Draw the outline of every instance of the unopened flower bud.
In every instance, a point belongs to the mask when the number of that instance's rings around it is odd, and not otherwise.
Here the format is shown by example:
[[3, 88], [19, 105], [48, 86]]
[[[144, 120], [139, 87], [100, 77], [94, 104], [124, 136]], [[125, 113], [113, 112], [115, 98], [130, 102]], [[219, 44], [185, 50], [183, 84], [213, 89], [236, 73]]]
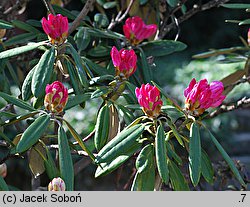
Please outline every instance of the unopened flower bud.
[[151, 85], [147, 83], [146, 85], [142, 84], [141, 88], [138, 88], [138, 86], [135, 90], [136, 96], [140, 105], [143, 107], [143, 110], [146, 115], [151, 118], [155, 118], [159, 116], [161, 109], [163, 103], [160, 97], [160, 92], [157, 87]]
[[45, 97], [44, 102], [45, 109], [49, 111], [54, 113], [58, 113], [62, 112], [67, 102], [68, 98], [68, 91], [60, 81], [56, 81], [51, 84], [46, 86], [46, 93]]
[[154, 24], [146, 25], [140, 17], [136, 16], [135, 17], [129, 18], [126, 21], [124, 27], [123, 25], [123, 30], [125, 37], [129, 40], [132, 45], [136, 45], [143, 41], [145, 39], [147, 39], [156, 33], [157, 29], [157, 25]]
[[44, 16], [42, 19], [42, 25], [43, 29], [48, 36], [52, 44], [57, 44], [59, 45], [63, 43], [67, 39], [68, 33], [68, 21], [67, 17], [64, 17], [60, 14], [58, 14], [54, 16], [53, 14], [49, 14], [47, 20]]
[[4, 178], [7, 176], [7, 166], [4, 162], [3, 164], [0, 164], [0, 176]]
[[48, 191], [65, 191], [66, 189], [65, 183], [60, 177], [56, 177], [58, 178], [54, 178], [49, 184], [48, 187]]
[[121, 77], [121, 78], [125, 77], [125, 79], [126, 79], [133, 74], [136, 70], [137, 57], [134, 51], [135, 50], [129, 50], [121, 49], [119, 52], [116, 47], [113, 47], [111, 51], [111, 56], [113, 63], [113, 64], [116, 69], [116, 75]]

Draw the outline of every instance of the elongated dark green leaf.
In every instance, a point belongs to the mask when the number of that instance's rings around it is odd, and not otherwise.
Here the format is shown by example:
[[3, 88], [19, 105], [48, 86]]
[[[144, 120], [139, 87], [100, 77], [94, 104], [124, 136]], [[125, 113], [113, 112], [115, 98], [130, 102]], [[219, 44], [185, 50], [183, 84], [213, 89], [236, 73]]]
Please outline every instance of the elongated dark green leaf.
[[167, 3], [172, 7], [178, 6], [177, 5], [179, 1], [180, 0], [167, 0]]
[[106, 74], [112, 75], [107, 69], [97, 64], [91, 60], [85, 57], [82, 57], [83, 62], [85, 66], [95, 74], [99, 76], [108, 75]]
[[143, 81], [143, 82], [148, 83], [152, 80], [152, 70], [151, 72], [150, 67], [147, 61], [147, 58], [145, 54], [144, 50], [140, 49], [140, 54], [142, 67]]
[[32, 80], [31, 87], [32, 92], [35, 97], [41, 97], [45, 94], [45, 90], [46, 86], [50, 81], [53, 71], [55, 56], [55, 47], [52, 47], [44, 53], [41, 58], [35, 69]]
[[0, 59], [11, 57], [19, 54], [27, 52], [31, 50], [33, 50], [39, 47], [40, 46], [45, 44], [45, 42], [40, 42], [38, 43], [34, 43], [19, 47], [4, 51], [0, 53]]
[[88, 33], [92, 36], [103, 38], [118, 39], [123, 39], [124, 37], [124, 36], [118, 33], [107, 30], [102, 30], [94, 28], [83, 27], [87, 29]]
[[5, 93], [1, 92], [0, 93], [0, 97], [1, 97], [6, 100], [6, 101], [15, 105], [19, 107], [30, 111], [34, 111], [35, 109], [31, 106], [22, 100], [20, 99], [18, 99]]
[[88, 46], [91, 40], [91, 38], [88, 32], [85, 28], [81, 27], [80, 27], [74, 37], [74, 39], [76, 43], [79, 53], [80, 52], [86, 49]]
[[87, 75], [84, 68], [82, 63], [81, 58], [77, 52], [71, 44], [68, 44], [70, 53], [72, 56], [75, 62], [77, 71], [78, 77], [83, 87], [87, 88], [89, 84], [88, 80], [87, 79]]
[[72, 159], [70, 150], [67, 137], [65, 132], [62, 126], [60, 126], [58, 130], [58, 136], [59, 154], [59, 159], [60, 173], [62, 178], [65, 182], [66, 188], [67, 191], [71, 191], [74, 190], [74, 172]]
[[0, 176], [0, 191], [8, 191], [9, 190], [8, 186], [2, 176]]
[[49, 124], [50, 120], [50, 116], [48, 114], [44, 114], [38, 118], [26, 129], [22, 135], [22, 136], [16, 147], [16, 151], [17, 153], [21, 153], [27, 150], [28, 149], [37, 142], [47, 128]]
[[189, 169], [191, 180], [194, 186], [196, 186], [198, 183], [200, 179], [201, 169], [201, 147], [200, 136], [199, 127], [196, 123], [192, 123], [191, 125], [190, 132], [189, 152]]
[[250, 4], [236, 3], [232, 3], [230, 4], [223, 4], [222, 6], [226, 8], [235, 9], [249, 9], [250, 8]]
[[109, 131], [109, 117], [110, 119], [109, 112], [109, 107], [108, 105], [104, 105], [100, 110], [98, 114], [95, 129], [95, 133], [94, 140], [95, 148], [99, 151], [106, 143], [108, 139]]
[[162, 125], [159, 125], [157, 129], [155, 141], [155, 151], [157, 168], [160, 176], [165, 184], [167, 184], [169, 181], [169, 172], [167, 164], [167, 154], [166, 150], [165, 137], [164, 130]]
[[173, 133], [180, 145], [184, 147], [184, 146], [181, 135], [179, 133], [176, 128], [176, 127], [173, 122], [169, 119], [166, 119], [167, 122]]
[[242, 21], [238, 24], [240, 25], [243, 25], [250, 24], [250, 19], [247, 19]]
[[108, 162], [114, 158], [120, 156], [118, 155], [122, 155], [124, 151], [126, 151], [134, 145], [138, 143], [137, 139], [140, 137], [144, 130], [144, 125], [140, 124], [138, 124], [129, 128], [126, 128], [115, 137], [102, 148], [99, 152], [96, 157], [96, 163], [99, 163]]
[[45, 167], [47, 174], [51, 181], [54, 178], [58, 177], [59, 175], [60, 177], [60, 174], [57, 168], [50, 152], [48, 148], [46, 147], [45, 146], [47, 157], [47, 158], [44, 162]]
[[94, 20], [99, 27], [107, 27], [109, 24], [109, 20], [106, 14], [99, 13], [95, 14], [94, 19]]
[[136, 161], [135, 165], [138, 172], [138, 173], [142, 173], [151, 163], [148, 161], [150, 161], [149, 158], [150, 157], [154, 154], [154, 149], [152, 145], [150, 144], [147, 145], [142, 149], [137, 158]]
[[126, 124], [127, 125], [131, 124], [133, 121], [134, 119], [135, 121], [135, 116], [134, 116], [132, 111], [131, 111], [127, 108], [122, 105], [117, 105], [118, 109], [120, 109], [121, 112], [122, 110], [122, 116]]
[[174, 189], [174, 190], [179, 191], [189, 191], [189, 187], [186, 180], [185, 179], [182, 173], [178, 167], [173, 161], [169, 160], [168, 162], [169, 170], [170, 180], [172, 185]]
[[169, 142], [166, 142], [167, 152], [169, 157], [174, 159], [179, 165], [182, 165], [182, 160], [172, 148]]
[[216, 147], [218, 149], [222, 156], [225, 160], [229, 166], [235, 176], [240, 183], [241, 185], [246, 187], [246, 185], [239, 172], [232, 160], [221, 145], [220, 144], [211, 132], [207, 129], [210, 135], [211, 140], [212, 140]]
[[108, 87], [104, 86], [105, 87], [100, 87], [95, 90], [97, 91], [94, 91], [91, 95], [91, 99], [92, 99], [96, 98], [101, 97], [101, 96], [106, 94], [110, 91]]
[[26, 101], [32, 96], [31, 87], [32, 80], [33, 76], [36, 66], [30, 70], [25, 79], [22, 86], [22, 98], [25, 102]]
[[67, 110], [84, 102], [90, 99], [91, 95], [89, 94], [78, 94], [80, 95], [70, 96], [69, 95], [69, 99], [65, 107], [65, 110]]
[[[142, 172], [137, 172], [133, 181], [133, 183], [131, 189], [133, 191], [150, 191], [154, 190], [155, 180], [155, 174], [154, 155], [153, 150], [151, 147], [150, 153], [147, 153], [143, 155], [148, 156], [143, 159], [147, 163], [145, 167]], [[143, 166], [142, 164], [141, 167]]]
[[185, 49], [187, 46], [183, 43], [178, 41], [168, 40], [159, 40], [155, 41], [152, 41], [148, 42], [143, 45], [142, 46], [144, 52], [147, 57], [150, 56], [155, 56], [155, 57], [159, 56], [163, 56], [171, 54], [175, 52], [181, 51]]
[[6, 21], [2, 20], [0, 20], [0, 29], [10, 29], [14, 28], [12, 24]]
[[40, 31], [34, 27], [22, 21], [17, 20], [13, 20], [12, 23], [14, 26], [23, 30], [33, 33], [40, 33]]
[[95, 173], [95, 177], [103, 176], [108, 174], [115, 170], [119, 167], [131, 157], [134, 153], [140, 149], [141, 145], [142, 144], [137, 143], [137, 144], [133, 146], [129, 149], [128, 150], [123, 152], [123, 155], [121, 155], [115, 158], [109, 162], [104, 163], [100, 163], [100, 166], [98, 166], [96, 171]]
[[31, 33], [23, 33], [25, 34], [20, 34], [12, 37], [6, 41], [4, 43], [5, 46], [7, 47], [18, 44], [24, 44], [30, 42], [31, 40], [36, 38], [37, 36], [37, 34]]
[[95, 160], [95, 156], [93, 154], [88, 148], [82, 140], [82, 138], [80, 136], [70, 124], [65, 120], [64, 121], [66, 124], [70, 132], [74, 139], [78, 142], [80, 146], [89, 156], [93, 161]]
[[0, 126], [6, 126], [12, 124], [13, 124], [22, 120], [24, 120], [35, 115], [39, 113], [39, 111], [32, 111], [34, 112], [30, 112], [26, 114], [20, 115], [13, 117], [8, 120], [7, 120], [0, 124]]
[[6, 136], [0, 129], [0, 137], [1, 137], [9, 144], [13, 146], [15, 146], [8, 136]]
[[87, 54], [90, 56], [95, 57], [107, 57], [110, 53], [111, 48], [110, 47], [106, 47], [101, 45], [99, 45], [95, 47], [90, 49]]
[[115, 1], [111, 1], [113, 2], [107, 2], [103, 4], [103, 6], [105, 9], [109, 9], [114, 8], [117, 4], [117, 2]]
[[201, 159], [201, 172], [206, 181], [211, 184], [213, 183], [214, 170], [211, 162], [208, 156], [204, 150], [202, 150]]
[[52, 6], [56, 13], [62, 14], [63, 16], [67, 16], [70, 20], [74, 20], [78, 17], [77, 16], [68, 10], [62, 7], [55, 5]]

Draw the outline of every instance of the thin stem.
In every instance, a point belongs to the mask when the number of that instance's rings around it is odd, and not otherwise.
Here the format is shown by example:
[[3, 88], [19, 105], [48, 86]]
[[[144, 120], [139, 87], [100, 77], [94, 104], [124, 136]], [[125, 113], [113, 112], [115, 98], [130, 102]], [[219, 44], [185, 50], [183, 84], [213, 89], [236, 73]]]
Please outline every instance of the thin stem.
[[56, 15], [56, 14], [51, 4], [49, 4], [51, 3], [46, 0], [42, 0], [44, 4], [45, 5], [48, 12], [54, 15]]

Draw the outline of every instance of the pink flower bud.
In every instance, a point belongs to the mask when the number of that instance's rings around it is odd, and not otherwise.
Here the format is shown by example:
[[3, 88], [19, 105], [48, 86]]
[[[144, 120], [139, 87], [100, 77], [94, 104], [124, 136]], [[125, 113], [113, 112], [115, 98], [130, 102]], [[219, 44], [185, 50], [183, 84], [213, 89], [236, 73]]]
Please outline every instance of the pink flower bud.
[[185, 106], [187, 111], [191, 112], [191, 114], [196, 115], [200, 115], [207, 109], [211, 107], [218, 107], [223, 101], [223, 100], [227, 97], [222, 94], [224, 90], [224, 87], [222, 82], [218, 81], [214, 81], [209, 85], [206, 79], [204, 79], [198, 82], [197, 83], [195, 79], [192, 79], [189, 85], [185, 90], [184, 93], [185, 98], [186, 96]]
[[67, 39], [68, 33], [68, 21], [67, 17], [63, 17], [60, 13], [55, 16], [51, 14], [48, 15], [48, 21], [44, 16], [42, 19], [42, 25], [43, 29], [48, 36], [52, 44], [62, 44]]
[[139, 103], [143, 108], [144, 113], [149, 117], [151, 118], [155, 118], [159, 116], [161, 109], [161, 107], [163, 103], [160, 96], [160, 92], [155, 86], [151, 86], [151, 85], [147, 83], [146, 85], [142, 84], [140, 89], [138, 86], [135, 90], [135, 93]]
[[113, 63], [113, 64], [116, 69], [116, 75], [121, 77], [125, 77], [126, 79], [134, 73], [136, 69], [137, 57], [134, 51], [135, 50], [129, 50], [121, 49], [119, 52], [116, 47], [113, 47], [111, 51], [111, 56]]
[[248, 31], [248, 43], [250, 47], [250, 28]]
[[60, 81], [56, 81], [51, 84], [46, 86], [46, 93], [44, 101], [44, 105], [46, 109], [47, 110], [54, 113], [58, 113], [62, 112], [67, 102], [68, 98], [68, 91]]
[[136, 16], [135, 17], [129, 18], [126, 21], [124, 26], [123, 27], [123, 31], [126, 38], [130, 41], [132, 45], [136, 45], [143, 41], [143, 40], [148, 38], [155, 34], [157, 30], [157, 25], [154, 24], [146, 25], [140, 17]]
[[4, 162], [3, 164], [0, 164], [0, 176], [4, 178], [7, 176], [7, 166]]
[[48, 191], [65, 191], [66, 189], [65, 183], [60, 177], [56, 177], [58, 178], [54, 178], [49, 184], [48, 187]]

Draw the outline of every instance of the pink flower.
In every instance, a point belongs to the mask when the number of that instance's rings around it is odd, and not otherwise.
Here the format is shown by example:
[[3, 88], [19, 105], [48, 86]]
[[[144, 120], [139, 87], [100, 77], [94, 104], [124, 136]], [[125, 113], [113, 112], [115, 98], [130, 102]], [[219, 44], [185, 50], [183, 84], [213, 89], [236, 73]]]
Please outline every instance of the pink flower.
[[129, 18], [126, 21], [124, 26], [123, 27], [123, 31], [126, 38], [130, 41], [132, 45], [136, 45], [138, 44], [145, 39], [149, 38], [150, 37], [156, 33], [157, 29], [157, 25], [154, 24], [146, 25], [140, 17], [136, 16], [135, 17]]
[[250, 46], [250, 28], [248, 31], [248, 43]]
[[42, 25], [43, 29], [48, 36], [52, 44], [61, 44], [67, 39], [68, 33], [68, 21], [67, 17], [63, 17], [60, 13], [55, 16], [51, 14], [48, 15], [48, 21], [44, 16], [42, 19]]
[[110, 54], [113, 62], [113, 64], [116, 69], [116, 75], [121, 77], [125, 77], [126, 79], [134, 73], [136, 69], [137, 57], [134, 51], [135, 50], [129, 50], [121, 49], [119, 52], [116, 47], [113, 47]]
[[186, 110], [190, 112], [194, 115], [200, 115], [207, 109], [211, 107], [218, 107], [223, 101], [223, 100], [227, 97], [222, 94], [224, 90], [224, 87], [222, 82], [218, 81], [214, 81], [209, 85], [206, 79], [201, 80], [198, 82], [193, 78], [190, 83], [188, 87], [184, 90], [184, 95], [186, 98], [185, 104]]
[[4, 162], [3, 164], [0, 164], [0, 176], [4, 178], [7, 176], [7, 166]]
[[60, 177], [56, 177], [58, 178], [55, 178], [49, 183], [48, 188], [49, 191], [65, 191], [66, 189], [65, 183]]
[[151, 118], [155, 118], [159, 116], [161, 109], [161, 107], [163, 103], [160, 96], [160, 91], [155, 86], [151, 86], [151, 85], [147, 83], [146, 85], [142, 84], [140, 89], [138, 86], [135, 90], [135, 93], [139, 103], [143, 108], [144, 113], [149, 117]]
[[67, 102], [68, 98], [68, 91], [60, 81], [56, 81], [49, 85], [49, 83], [46, 87], [46, 93], [44, 101], [44, 105], [46, 109], [46, 110], [50, 111], [54, 113], [58, 113], [62, 112]]

